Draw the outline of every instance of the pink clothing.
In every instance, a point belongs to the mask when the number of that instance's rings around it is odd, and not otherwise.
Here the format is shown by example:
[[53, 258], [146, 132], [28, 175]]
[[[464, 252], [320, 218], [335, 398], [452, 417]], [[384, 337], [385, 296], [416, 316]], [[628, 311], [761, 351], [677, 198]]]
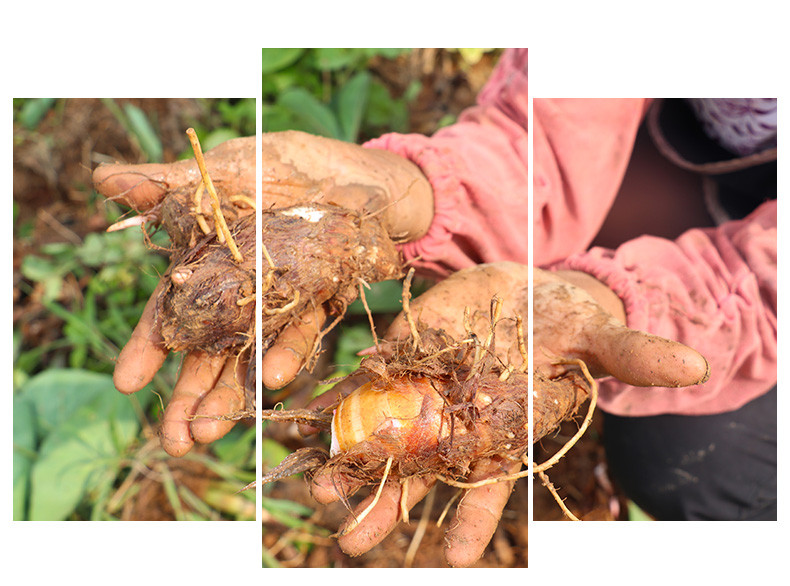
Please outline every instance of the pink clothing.
[[507, 260], [527, 262], [529, 214], [528, 210], [527, 49], [506, 51], [486, 86], [477, 97], [478, 104], [463, 112], [456, 124], [439, 130], [433, 136], [388, 134], [368, 142], [364, 146], [393, 151], [415, 162], [431, 182], [435, 197], [435, 215], [428, 234], [419, 240], [402, 245], [402, 250], [407, 259], [420, 258], [413, 265], [423, 271], [444, 277], [454, 271], [484, 262]]
[[[683, 389], [637, 388], [610, 379], [602, 384], [600, 406], [607, 411], [620, 415], [711, 414], [735, 409], [770, 389], [776, 382], [776, 202], [766, 203], [744, 220], [730, 222], [713, 229], [691, 229], [674, 241], [646, 236], [627, 242], [617, 249], [588, 248], [601, 227], [618, 192], [648, 100], [538, 99], [533, 101], [534, 153], [534, 264], [580, 270], [593, 275], [614, 290], [624, 302], [629, 326], [685, 343], [701, 352], [711, 364], [712, 376], [706, 384]], [[434, 187], [435, 219], [426, 237], [402, 246], [403, 254], [419, 268], [442, 276], [477, 263], [507, 260], [527, 263], [529, 210], [527, 204], [528, 139], [527, 134], [527, 49], [506, 50], [488, 85], [478, 97], [478, 104], [462, 114], [457, 124], [443, 129], [431, 137], [389, 134], [365, 145], [395, 151], [419, 165]]]
[[611, 288], [625, 304], [628, 326], [685, 343], [700, 352], [710, 363], [711, 377], [705, 384], [679, 389], [647, 388], [634, 387], [614, 380], [605, 381], [600, 387], [600, 405], [613, 414], [639, 416], [666, 413], [697, 415], [720, 413], [738, 408], [769, 390], [777, 382], [777, 238], [776, 217], [777, 201], [765, 203], [745, 219], [728, 222], [716, 228], [689, 230], [674, 241], [646, 235], [623, 244], [616, 250], [597, 248], [570, 256], [560, 266], [592, 274]]

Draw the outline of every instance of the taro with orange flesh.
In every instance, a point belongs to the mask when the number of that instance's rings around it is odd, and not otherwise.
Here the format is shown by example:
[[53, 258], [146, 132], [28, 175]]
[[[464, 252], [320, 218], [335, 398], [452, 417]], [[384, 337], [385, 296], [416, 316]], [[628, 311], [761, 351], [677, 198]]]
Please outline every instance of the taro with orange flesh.
[[475, 375], [469, 380], [458, 378], [469, 373], [469, 369], [459, 368], [454, 374], [429, 378], [404, 374], [386, 378], [377, 378], [352, 392], [336, 408], [332, 422], [332, 446], [326, 466], [356, 478], [375, 481], [383, 463], [390, 457], [394, 458], [391, 475], [398, 477], [441, 475], [454, 478], [465, 478], [475, 462], [494, 455], [519, 461], [526, 455], [529, 443], [527, 398], [528, 394], [527, 375], [515, 372], [505, 381], [500, 380], [498, 373]]

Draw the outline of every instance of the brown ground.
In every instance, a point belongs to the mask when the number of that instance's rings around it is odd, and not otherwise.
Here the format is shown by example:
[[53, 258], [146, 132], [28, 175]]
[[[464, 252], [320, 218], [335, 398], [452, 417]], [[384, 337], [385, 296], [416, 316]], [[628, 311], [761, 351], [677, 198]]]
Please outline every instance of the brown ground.
[[[107, 227], [104, 198], [93, 195], [91, 172], [99, 162], [143, 162], [143, 156], [138, 146], [129, 140], [128, 134], [106, 106], [99, 99], [71, 99], [62, 101], [45, 116], [34, 133], [14, 125], [13, 198], [18, 207], [17, 227], [33, 221], [31, 236], [23, 240], [14, 238], [13, 257], [13, 323], [22, 333], [22, 348], [40, 347], [62, 337], [63, 321], [45, 310], [36, 291], [27, 294], [20, 286], [22, 279], [20, 268], [23, 258], [29, 254], [35, 254], [47, 243], [61, 242], [79, 245], [87, 233], [104, 231]], [[194, 100], [180, 99], [129, 100], [141, 108], [152, 118], [159, 120], [165, 160], [172, 161], [189, 145], [184, 130], [200, 109]], [[71, 275], [67, 275], [60, 302], [67, 307], [80, 296], [85, 283], [80, 283]], [[64, 363], [68, 348], [42, 356], [41, 366]], [[116, 100], [122, 105], [126, 100]]]

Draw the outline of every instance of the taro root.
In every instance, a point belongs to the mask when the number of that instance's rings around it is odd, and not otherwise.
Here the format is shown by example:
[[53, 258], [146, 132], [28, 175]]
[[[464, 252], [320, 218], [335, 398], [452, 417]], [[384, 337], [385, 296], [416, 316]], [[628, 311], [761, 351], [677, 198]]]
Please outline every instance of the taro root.
[[168, 348], [177, 351], [201, 350], [213, 354], [220, 354], [232, 347], [249, 346], [254, 337], [255, 241], [255, 216], [246, 215], [228, 227], [244, 259], [240, 264], [235, 260], [227, 246], [218, 242], [217, 233], [212, 233], [202, 238], [194, 247], [176, 251], [173, 255], [166, 283], [158, 299], [157, 310], [161, 323], [161, 332]]
[[333, 205], [306, 203], [285, 208], [262, 211], [262, 235], [264, 254], [261, 298], [262, 314], [262, 342], [266, 348], [282, 328], [308, 309], [326, 303], [333, 314], [342, 315], [347, 307], [356, 297], [360, 286], [367, 283], [399, 278], [401, 274], [401, 256], [377, 218]]
[[[470, 488], [494, 482], [512, 481], [530, 474], [526, 471], [511, 473], [472, 483], [465, 482], [474, 465], [491, 457], [509, 463], [508, 468], [527, 462], [529, 445], [558, 427], [563, 420], [572, 417], [585, 400], [596, 395], [595, 384], [583, 364], [573, 362], [565, 374], [552, 380], [530, 372], [520, 316], [499, 320], [503, 302], [497, 297], [492, 301], [489, 336], [484, 340], [472, 333], [471, 323], [465, 319], [467, 336], [457, 341], [444, 332], [414, 323], [409, 313], [409, 276], [404, 285], [403, 307], [411, 332], [408, 339], [381, 344], [382, 352], [364, 359], [353, 380], [363, 381], [349, 394], [325, 410], [263, 410], [264, 419], [295, 421], [331, 431], [330, 453], [316, 447], [297, 450], [261, 478], [264, 484], [300, 472], [353, 480], [353, 485], [368, 484], [383, 486], [387, 478], [436, 478], [455, 487]], [[507, 322], [504, 338], [514, 340], [521, 364], [505, 364], [497, 357], [513, 353], [494, 353], [497, 325], [501, 322]], [[534, 376], [533, 433], [529, 434], [529, 377]], [[354, 529], [375, 504], [377, 498], [343, 530], [344, 534]], [[537, 467], [542, 475], [553, 462]], [[585, 430], [586, 421], [575, 439]]]
[[[261, 211], [263, 266], [261, 297], [262, 327], [260, 342], [265, 352], [285, 327], [297, 322], [305, 311], [325, 304], [336, 323], [357, 295], [360, 287], [372, 282], [397, 278], [401, 275], [401, 256], [377, 218], [334, 205], [305, 203], [289, 207]], [[163, 223], [172, 240], [179, 242], [195, 241], [194, 246], [173, 252], [167, 284], [160, 294], [158, 308], [162, 334], [167, 346], [174, 350], [200, 349], [215, 354], [232, 347], [244, 347], [254, 341], [255, 221], [253, 216], [243, 216], [228, 227], [243, 259], [239, 263], [225, 244], [220, 243], [215, 231], [198, 239], [194, 235], [200, 233], [194, 214], [188, 217], [172, 211], [183, 208], [183, 198], [178, 198], [176, 203], [163, 202]], [[255, 410], [254, 393], [248, 388], [246, 410]], [[254, 365], [251, 363], [247, 381], [254, 386]], [[308, 363], [318, 350], [317, 343], [307, 358]]]

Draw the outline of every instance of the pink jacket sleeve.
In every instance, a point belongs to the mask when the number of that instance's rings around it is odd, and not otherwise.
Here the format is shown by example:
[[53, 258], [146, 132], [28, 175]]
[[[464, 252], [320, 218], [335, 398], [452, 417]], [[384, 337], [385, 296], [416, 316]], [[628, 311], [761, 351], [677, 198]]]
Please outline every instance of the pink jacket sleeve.
[[691, 415], [720, 413], [735, 409], [769, 390], [777, 382], [777, 201], [765, 203], [745, 219], [725, 223], [716, 228], [689, 230], [674, 241], [646, 236], [625, 243], [616, 250], [597, 248], [571, 256], [557, 267], [583, 271], [596, 277], [612, 289], [625, 303], [628, 326], [682, 342], [696, 349], [706, 357], [711, 367], [711, 377], [705, 384], [681, 389], [640, 388], [609, 380], [600, 387], [600, 406], [611, 413], [635, 416], [674, 413]]
[[570, 254], [585, 250], [599, 231], [618, 192], [629, 161], [637, 132], [650, 101], [643, 99], [537, 99], [533, 99], [534, 162], [533, 170], [535, 219], [534, 236], [534, 264], [541, 266], [563, 259]]
[[463, 112], [457, 123], [439, 130], [433, 136], [388, 134], [368, 142], [363, 146], [390, 150], [416, 162], [431, 183], [434, 193], [434, 218], [428, 233], [420, 239], [400, 246], [404, 256], [422, 271], [443, 277], [457, 270], [485, 262], [508, 260], [527, 262], [529, 213], [528, 206], [527, 49], [510, 49], [505, 51], [487, 84], [477, 97], [477, 104]]

